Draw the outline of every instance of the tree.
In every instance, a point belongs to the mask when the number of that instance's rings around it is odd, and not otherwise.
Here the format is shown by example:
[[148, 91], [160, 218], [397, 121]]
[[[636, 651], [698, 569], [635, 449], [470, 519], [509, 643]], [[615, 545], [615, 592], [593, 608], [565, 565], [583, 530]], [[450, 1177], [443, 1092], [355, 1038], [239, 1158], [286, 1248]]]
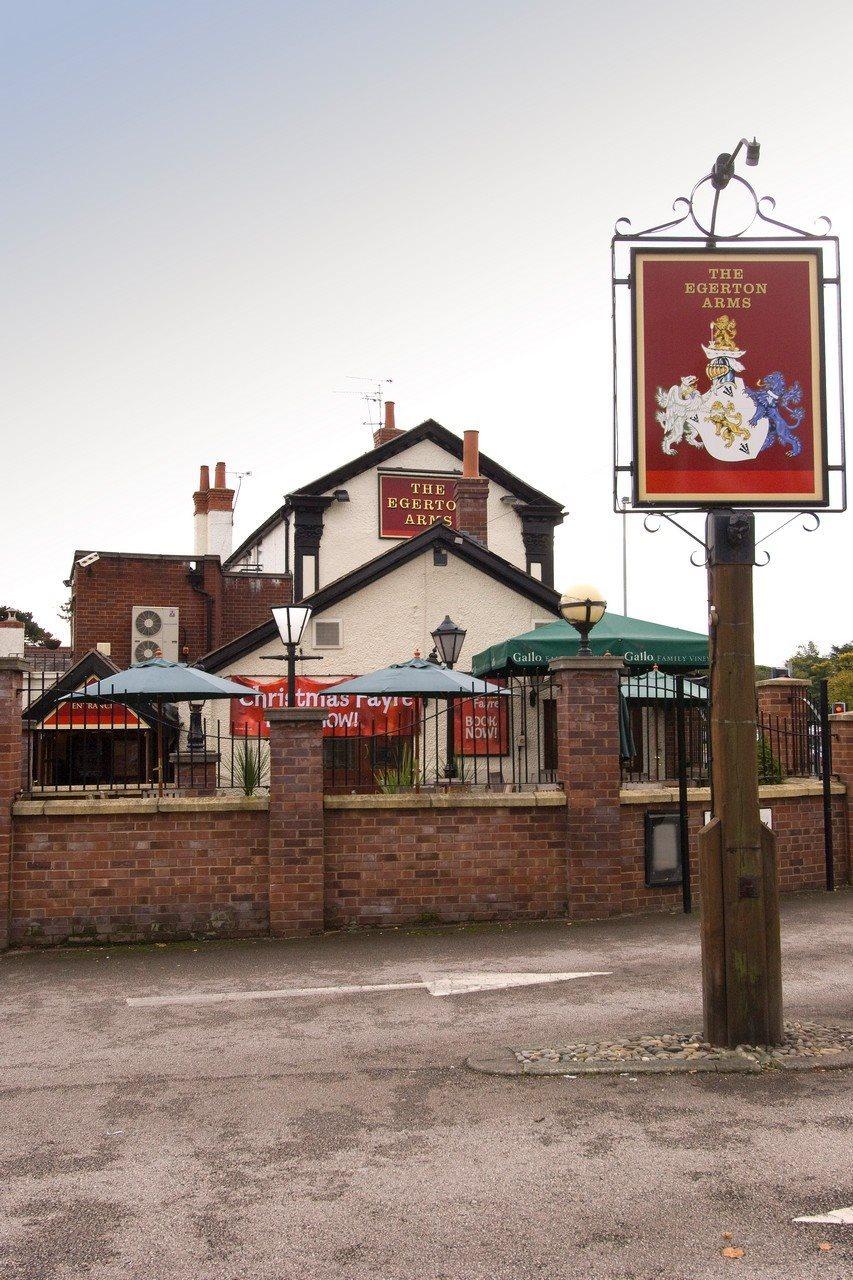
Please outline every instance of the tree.
[[60, 647], [61, 641], [50, 632], [42, 627], [35, 621], [31, 612], [21, 610], [5, 605], [0, 605], [0, 620], [16, 619], [24, 624], [25, 641], [31, 644], [40, 645], [53, 649]]
[[853, 709], [853, 642], [832, 646], [828, 654], [821, 654], [817, 646], [812, 640], [805, 644], [801, 645], [789, 661], [792, 674], [798, 678], [809, 680], [815, 690], [821, 680], [827, 679], [830, 704], [841, 700]]

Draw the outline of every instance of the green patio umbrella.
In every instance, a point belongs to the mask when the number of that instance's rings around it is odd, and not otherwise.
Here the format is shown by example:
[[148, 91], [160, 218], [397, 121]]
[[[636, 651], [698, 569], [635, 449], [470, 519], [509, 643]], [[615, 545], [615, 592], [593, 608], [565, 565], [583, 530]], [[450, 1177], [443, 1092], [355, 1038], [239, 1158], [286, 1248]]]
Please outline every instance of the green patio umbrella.
[[[590, 633], [589, 643], [594, 655], [601, 656], [607, 654], [623, 658], [628, 666], [643, 668], [655, 666], [672, 670], [708, 667], [708, 639], [706, 635], [606, 612]], [[501, 673], [544, 672], [552, 658], [577, 655], [581, 640], [575, 629], [561, 619], [491, 646], [473, 657], [472, 668], [476, 676]]]
[[80, 700], [99, 702], [121, 702], [133, 706], [134, 701], [155, 701], [158, 712], [157, 738], [158, 758], [158, 794], [163, 795], [163, 702], [200, 701], [246, 696], [246, 687], [182, 663], [171, 662], [161, 658], [154, 658], [94, 682], [83, 690], [67, 696], [64, 701]]

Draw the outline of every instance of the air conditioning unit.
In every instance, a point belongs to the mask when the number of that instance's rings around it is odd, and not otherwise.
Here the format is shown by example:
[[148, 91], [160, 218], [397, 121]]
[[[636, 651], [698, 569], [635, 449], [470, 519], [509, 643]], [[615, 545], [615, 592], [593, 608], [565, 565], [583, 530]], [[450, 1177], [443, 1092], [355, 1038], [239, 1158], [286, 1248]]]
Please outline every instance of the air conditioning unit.
[[147, 606], [132, 606], [131, 659], [132, 666], [155, 657], [162, 657], [170, 661], [179, 661], [179, 609], [175, 607]]

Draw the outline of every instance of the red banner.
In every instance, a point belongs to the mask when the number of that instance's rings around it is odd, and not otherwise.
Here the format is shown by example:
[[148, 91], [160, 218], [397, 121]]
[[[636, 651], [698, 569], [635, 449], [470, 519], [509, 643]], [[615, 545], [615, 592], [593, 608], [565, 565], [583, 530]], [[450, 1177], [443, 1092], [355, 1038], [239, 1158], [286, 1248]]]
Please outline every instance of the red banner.
[[405, 538], [410, 537], [437, 522], [442, 521], [453, 528], [457, 527], [455, 492], [455, 481], [447, 476], [379, 474], [379, 535], [384, 538]]
[[648, 506], [820, 506], [826, 504], [825, 398], [822, 358], [822, 283], [817, 250], [735, 250], [722, 252], [635, 249], [633, 263], [636, 502]]
[[465, 756], [505, 756], [509, 750], [508, 697], [478, 697], [459, 701], [454, 704], [454, 740], [456, 753]]
[[[59, 702], [54, 710], [44, 718], [40, 727], [46, 729], [64, 729], [109, 730], [138, 729], [143, 726], [135, 713], [122, 703], [104, 703], [88, 702], [82, 700], [73, 702], [67, 701]], [[97, 678], [93, 678], [86, 682], [85, 688], [97, 683]]]
[[[411, 697], [398, 697], [351, 695], [333, 695], [322, 698], [318, 697], [319, 692], [330, 690], [349, 676], [335, 682], [296, 677], [296, 705], [302, 707], [322, 706], [327, 712], [322, 729], [325, 736], [369, 736], [378, 735], [411, 736], [414, 731], [416, 699]], [[241, 676], [230, 676], [235, 682], [246, 685], [248, 690], [246, 697], [231, 700], [231, 728], [234, 735], [269, 736], [269, 726], [265, 716], [267, 709], [287, 706], [288, 683], [286, 679], [267, 681]]]

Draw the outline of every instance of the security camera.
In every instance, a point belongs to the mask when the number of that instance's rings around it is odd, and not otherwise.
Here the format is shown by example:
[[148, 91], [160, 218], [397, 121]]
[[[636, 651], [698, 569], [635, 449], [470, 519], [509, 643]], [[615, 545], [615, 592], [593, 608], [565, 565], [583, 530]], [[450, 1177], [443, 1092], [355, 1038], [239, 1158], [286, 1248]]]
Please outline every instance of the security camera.
[[82, 557], [77, 561], [77, 565], [81, 567], [89, 567], [100, 559], [98, 552], [91, 552]]

